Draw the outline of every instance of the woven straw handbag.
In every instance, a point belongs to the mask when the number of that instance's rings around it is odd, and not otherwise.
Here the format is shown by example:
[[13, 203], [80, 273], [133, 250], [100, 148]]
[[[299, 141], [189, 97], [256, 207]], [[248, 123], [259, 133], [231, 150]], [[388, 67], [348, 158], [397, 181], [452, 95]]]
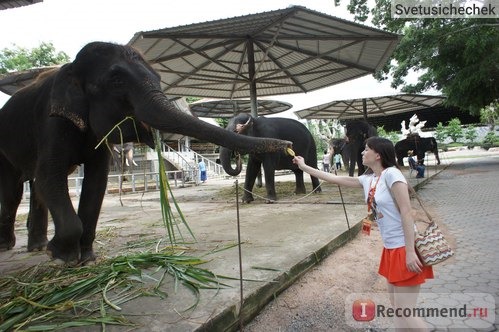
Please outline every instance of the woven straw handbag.
[[445, 238], [437, 224], [433, 221], [431, 216], [425, 208], [415, 190], [409, 185], [411, 191], [419, 203], [422, 209], [425, 213], [429, 221], [430, 222], [422, 221], [428, 224], [425, 229], [420, 233], [415, 226], [415, 247], [421, 260], [424, 265], [434, 265], [442, 262], [454, 255], [454, 252]]
[[[435, 265], [444, 261], [454, 255], [454, 251], [452, 249], [438, 226], [424, 206], [419, 196], [411, 185], [408, 183], [409, 192], [415, 197], [429, 221], [418, 220], [428, 225], [423, 231], [419, 231], [415, 223], [414, 227], [415, 231], [415, 247], [420, 259], [424, 265]], [[386, 184], [387, 188], [391, 191], [390, 187]]]

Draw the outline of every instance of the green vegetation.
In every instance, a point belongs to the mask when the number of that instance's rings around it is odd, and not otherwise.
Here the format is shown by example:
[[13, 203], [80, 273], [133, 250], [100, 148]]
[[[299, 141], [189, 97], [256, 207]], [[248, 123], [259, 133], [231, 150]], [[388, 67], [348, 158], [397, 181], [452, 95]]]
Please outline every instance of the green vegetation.
[[[475, 142], [478, 136], [475, 126], [469, 125], [465, 128], [462, 127], [459, 118], [453, 118], [448, 123], [445, 127], [440, 121], [437, 125], [434, 136], [439, 143], [441, 148], [445, 150], [454, 146], [461, 146], [465, 145], [471, 148], [475, 146], [480, 146], [485, 149], [499, 146], [499, 138], [494, 131], [489, 131], [481, 142]], [[448, 137], [452, 140], [452, 144], [442, 144]]]
[[106, 325], [126, 325], [131, 326], [135, 324], [119, 314], [120, 305], [141, 296], [155, 296], [164, 298], [168, 296], [161, 288], [167, 275], [173, 276], [175, 286], [180, 283], [192, 291], [195, 296], [193, 306], [198, 304], [201, 289], [215, 289], [226, 287], [220, 280], [228, 278], [214, 274], [196, 266], [206, 262], [198, 258], [188, 256], [178, 249], [166, 248], [153, 253], [136, 253], [117, 257], [101, 262], [97, 265], [72, 268], [55, 266], [49, 264], [33, 266], [15, 275], [0, 277], [0, 331], [22, 330], [27, 331], [44, 331], [63, 330], [67, 328], [101, 325], [104, 331]]
[[67, 63], [71, 60], [68, 55], [61, 51], [58, 53], [52, 43], [42, 42], [39, 47], [34, 48], [30, 50], [30, 49], [23, 48], [16, 45], [11, 49], [5, 48], [0, 51], [0, 74], [31, 69], [33, 68], [49, 66]]
[[394, 143], [395, 143], [401, 140], [399, 131], [394, 131], [386, 132], [386, 131], [383, 126], [381, 126], [377, 128], [377, 130], [378, 136], [383, 137], [388, 139]]
[[[374, 26], [403, 35], [392, 56], [383, 69], [375, 75], [377, 79], [382, 80], [392, 76], [392, 86], [408, 93], [421, 93], [432, 88], [440, 90], [446, 97], [446, 104], [466, 110], [472, 114], [478, 114], [481, 109], [492, 102], [497, 101], [498, 96], [499, 76], [497, 62], [499, 55], [499, 31], [496, 18], [468, 18], [462, 19], [418, 18], [407, 19], [391, 18], [391, 0], [375, 0], [373, 5], [367, 0], [350, 0], [347, 7], [355, 16], [356, 21], [364, 22], [371, 18]], [[406, 81], [411, 71], [418, 71], [418, 81], [413, 84]]]

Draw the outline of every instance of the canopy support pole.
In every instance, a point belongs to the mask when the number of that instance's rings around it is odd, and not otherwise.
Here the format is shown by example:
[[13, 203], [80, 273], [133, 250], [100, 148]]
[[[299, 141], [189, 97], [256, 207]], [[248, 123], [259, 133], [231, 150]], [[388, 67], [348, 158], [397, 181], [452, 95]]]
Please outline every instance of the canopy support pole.
[[250, 38], [247, 41], [247, 48], [249, 79], [250, 94], [251, 110], [251, 114], [254, 118], [258, 117], [257, 102], [257, 89], [255, 77], [255, 68], [254, 49], [253, 42]]

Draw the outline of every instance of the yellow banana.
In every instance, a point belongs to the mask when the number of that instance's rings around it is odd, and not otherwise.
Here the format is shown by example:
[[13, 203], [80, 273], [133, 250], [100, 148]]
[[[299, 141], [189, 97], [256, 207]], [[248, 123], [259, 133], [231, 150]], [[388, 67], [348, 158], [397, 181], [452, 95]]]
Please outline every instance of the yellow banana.
[[292, 157], [295, 157], [295, 152], [293, 151], [294, 150], [288, 147], [286, 150], [286, 153]]

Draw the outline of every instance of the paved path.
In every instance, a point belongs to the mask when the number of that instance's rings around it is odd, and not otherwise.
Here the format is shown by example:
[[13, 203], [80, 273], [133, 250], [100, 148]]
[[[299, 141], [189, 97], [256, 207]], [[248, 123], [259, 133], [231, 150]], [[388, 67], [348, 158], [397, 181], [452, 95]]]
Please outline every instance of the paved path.
[[486, 293], [494, 296], [496, 305], [495, 316], [495, 325], [486, 330], [496, 330], [499, 326], [498, 312], [497, 308], [499, 304], [499, 252], [497, 247], [499, 242], [499, 158], [488, 157], [474, 160], [465, 160], [452, 164], [443, 172], [434, 177], [419, 193], [423, 200], [433, 207], [440, 220], [444, 220], [450, 234], [454, 236], [456, 241], [456, 254], [451, 263], [435, 267], [436, 279], [423, 285], [422, 292], [463, 294], [468, 293]]

